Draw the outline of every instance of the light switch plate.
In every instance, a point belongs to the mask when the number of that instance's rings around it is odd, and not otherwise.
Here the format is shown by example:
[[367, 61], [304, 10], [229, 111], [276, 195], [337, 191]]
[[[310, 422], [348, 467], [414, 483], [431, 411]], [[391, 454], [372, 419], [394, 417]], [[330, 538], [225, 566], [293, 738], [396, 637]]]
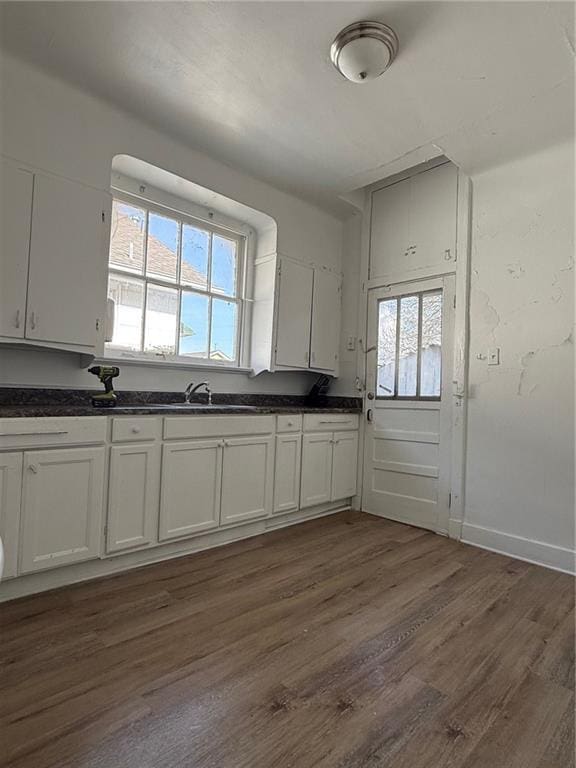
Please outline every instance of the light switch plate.
[[488, 365], [500, 365], [500, 348], [495, 347], [488, 350]]

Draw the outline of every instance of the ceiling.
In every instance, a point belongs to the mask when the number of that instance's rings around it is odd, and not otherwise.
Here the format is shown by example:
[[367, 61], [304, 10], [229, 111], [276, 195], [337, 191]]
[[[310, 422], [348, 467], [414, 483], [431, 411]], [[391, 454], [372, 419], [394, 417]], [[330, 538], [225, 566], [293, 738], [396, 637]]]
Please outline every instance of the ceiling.
[[[337, 195], [385, 176], [387, 165], [430, 144], [469, 168], [505, 159], [520, 148], [527, 151], [532, 143], [532, 119], [538, 121], [537, 141], [551, 140], [572, 129], [572, 82], [574, 66], [573, 3], [544, 2], [309, 2], [15, 2], [3, 4], [2, 44], [10, 52], [83, 87], [190, 145], [228, 164], [341, 215], [347, 207]], [[400, 54], [388, 72], [378, 80], [357, 86], [344, 80], [331, 65], [328, 54], [331, 41], [343, 26], [360, 19], [382, 20], [394, 28], [400, 39]], [[545, 118], [537, 102], [547, 98]]]

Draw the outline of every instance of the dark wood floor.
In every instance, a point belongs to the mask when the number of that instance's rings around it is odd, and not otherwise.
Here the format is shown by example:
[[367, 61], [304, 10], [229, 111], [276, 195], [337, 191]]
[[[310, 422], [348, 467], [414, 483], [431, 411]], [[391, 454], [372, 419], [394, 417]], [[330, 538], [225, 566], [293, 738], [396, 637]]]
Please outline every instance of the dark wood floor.
[[574, 765], [574, 586], [571, 577], [459, 544], [423, 531], [360, 514], [348, 513], [318, 520], [218, 549], [0, 606], [2, 633], [0, 708], [1, 765], [17, 768], [313, 768], [449, 768], [568, 768]]

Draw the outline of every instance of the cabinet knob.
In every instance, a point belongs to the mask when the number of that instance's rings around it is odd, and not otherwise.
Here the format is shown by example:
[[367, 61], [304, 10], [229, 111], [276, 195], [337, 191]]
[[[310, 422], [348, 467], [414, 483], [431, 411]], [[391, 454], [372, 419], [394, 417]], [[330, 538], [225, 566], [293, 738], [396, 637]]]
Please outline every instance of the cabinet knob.
[[138, 427], [134, 426], [131, 430], [133, 434], [139, 434], [141, 431], [142, 430]]
[[39, 473], [38, 472], [38, 468], [36, 464], [30, 464], [29, 467], [29, 471], [30, 471], [35, 474]]
[[16, 311], [14, 325], [16, 328], [20, 328], [20, 311], [19, 309]]
[[37, 316], [35, 312], [31, 312], [30, 319], [30, 325], [33, 330], [36, 328], [37, 320]]

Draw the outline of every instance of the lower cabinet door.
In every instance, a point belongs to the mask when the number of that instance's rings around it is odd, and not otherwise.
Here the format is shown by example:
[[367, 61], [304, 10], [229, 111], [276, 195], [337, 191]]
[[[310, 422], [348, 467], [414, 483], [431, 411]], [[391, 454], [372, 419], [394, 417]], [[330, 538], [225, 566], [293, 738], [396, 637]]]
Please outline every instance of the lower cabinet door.
[[110, 450], [109, 487], [106, 548], [108, 552], [116, 552], [148, 545], [156, 541], [158, 524], [160, 460], [160, 450], [158, 445], [141, 443], [135, 444], [113, 446]]
[[300, 494], [301, 460], [301, 445], [302, 439], [299, 433], [293, 434], [281, 434], [276, 437], [274, 494], [274, 513], [281, 513], [299, 510]]
[[29, 452], [24, 453], [21, 537], [21, 573], [27, 573], [95, 558], [100, 555], [104, 473], [104, 447], [63, 449]]
[[19, 531], [21, 499], [23, 453], [8, 453], [0, 455], [0, 535], [3, 541], [4, 553], [4, 567], [2, 578], [9, 578], [17, 576]]
[[356, 494], [357, 482], [358, 438], [358, 432], [340, 432], [334, 433], [331, 500], [338, 500], [352, 497]]
[[319, 433], [317, 434], [304, 434], [302, 448], [302, 466], [300, 506], [304, 508], [331, 501], [332, 459], [332, 433]]
[[161, 482], [159, 539], [163, 541], [195, 534], [218, 527], [219, 518], [223, 440], [212, 440], [167, 444], [163, 445]]
[[274, 440], [272, 436], [229, 439], [224, 441], [225, 445], [223, 457], [221, 506], [220, 521], [222, 525], [229, 524], [251, 519], [264, 517], [270, 514], [272, 510], [273, 460]]

